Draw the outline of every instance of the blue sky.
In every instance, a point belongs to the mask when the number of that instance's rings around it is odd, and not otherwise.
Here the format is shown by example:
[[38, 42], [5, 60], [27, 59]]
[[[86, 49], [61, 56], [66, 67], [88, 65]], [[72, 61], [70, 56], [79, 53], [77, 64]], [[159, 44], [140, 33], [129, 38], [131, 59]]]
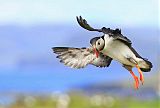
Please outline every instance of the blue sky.
[[0, 21], [1, 25], [10, 24], [31, 25], [45, 23], [73, 23], [73, 19], [78, 15], [82, 15], [90, 19], [91, 22], [102, 23], [121, 25], [130, 26], [157, 26], [158, 18], [158, 0], [142, 0], [138, 1], [132, 0], [103, 0], [99, 1], [85, 0], [66, 0], [68, 1], [62, 0], [1, 0], [0, 3]]

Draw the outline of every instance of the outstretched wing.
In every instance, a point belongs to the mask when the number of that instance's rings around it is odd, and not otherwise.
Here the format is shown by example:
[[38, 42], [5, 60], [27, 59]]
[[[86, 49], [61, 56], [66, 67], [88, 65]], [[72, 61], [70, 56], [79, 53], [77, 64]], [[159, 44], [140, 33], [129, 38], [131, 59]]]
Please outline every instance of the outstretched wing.
[[96, 29], [90, 26], [85, 19], [84, 19], [80, 16], [75, 18], [77, 18], [77, 20], [78, 24], [83, 28], [90, 31], [94, 31], [103, 32], [105, 34], [112, 34], [114, 38], [124, 42], [128, 45], [131, 45], [132, 44], [130, 40], [126, 37], [121, 34], [121, 30], [120, 29], [116, 29], [114, 30], [109, 28], [103, 27], [100, 29]]
[[91, 31], [95, 31], [102, 32], [102, 29], [96, 29], [91, 27], [87, 22], [87, 21], [80, 16], [75, 18], [77, 18], [77, 20], [78, 24], [83, 28], [88, 30]]
[[82, 68], [84, 67], [93, 61], [96, 57], [93, 53], [85, 48], [76, 48], [60, 47], [56, 47], [52, 48], [54, 52], [55, 53], [59, 55], [56, 57], [60, 59], [60, 63], [61, 62], [70, 67], [75, 68]]
[[99, 55], [98, 59], [91, 49], [87, 48], [76, 48], [60, 47], [54, 47], [52, 48], [54, 52], [55, 53], [59, 56], [56, 57], [60, 59], [60, 63], [61, 62], [70, 67], [80, 69], [78, 68], [83, 68], [89, 64], [96, 65], [94, 66], [100, 67], [104, 67], [109, 66], [110, 62], [111, 62], [111, 58], [106, 57], [108, 56], [103, 56], [101, 53], [100, 56]]
[[109, 28], [103, 27], [100, 29], [96, 29], [90, 26], [85, 19], [84, 19], [80, 16], [78, 17], [76, 17], [78, 24], [83, 28], [87, 30], [91, 31], [104, 32], [102, 33], [107, 34], [113, 32], [114, 30]]

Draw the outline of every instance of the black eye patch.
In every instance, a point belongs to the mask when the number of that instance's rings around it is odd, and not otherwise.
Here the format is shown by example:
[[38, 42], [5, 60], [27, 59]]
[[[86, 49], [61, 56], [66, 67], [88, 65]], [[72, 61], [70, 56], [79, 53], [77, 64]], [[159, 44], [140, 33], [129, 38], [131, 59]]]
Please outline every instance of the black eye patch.
[[95, 37], [90, 40], [90, 44], [92, 45], [96, 44], [96, 42], [99, 38], [100, 40], [100, 37]]

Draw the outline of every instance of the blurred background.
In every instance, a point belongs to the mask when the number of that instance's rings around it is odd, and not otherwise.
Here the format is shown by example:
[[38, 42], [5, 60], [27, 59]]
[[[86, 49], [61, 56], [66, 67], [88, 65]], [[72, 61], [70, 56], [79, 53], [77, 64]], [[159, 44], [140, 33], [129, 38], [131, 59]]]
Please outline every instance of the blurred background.
[[[159, 84], [160, 66], [160, 55], [158, 50], [160, 46], [158, 44], [160, 40], [159, 35], [159, 7], [158, 8], [159, 0], [143, 0], [139, 1], [129, 0], [103, 0], [99, 1], [87, 0], [27, 0], [0, 0], [0, 81], [0, 108], [152, 108], [158, 108], [160, 100], [160, 88]], [[83, 29], [79, 26], [75, 17], [80, 15], [84, 17], [94, 28], [109, 27], [113, 29], [118, 28], [122, 29], [122, 34], [132, 40], [133, 46], [139, 53], [143, 57], [148, 58], [153, 63], [153, 67], [152, 71], [148, 73], [144, 73], [145, 81], [144, 85], [140, 86], [139, 90], [134, 90], [134, 81], [130, 73], [121, 66], [122, 65], [115, 61], [114, 60], [108, 68], [96, 68], [93, 66], [87, 66], [86, 68], [77, 70], [65, 66], [59, 62], [59, 61], [53, 53], [51, 48], [56, 46], [81, 47], [87, 47], [91, 38], [103, 35], [103, 34], [95, 32], [90, 32]], [[138, 75], [137, 69], [134, 69], [134, 73]]]

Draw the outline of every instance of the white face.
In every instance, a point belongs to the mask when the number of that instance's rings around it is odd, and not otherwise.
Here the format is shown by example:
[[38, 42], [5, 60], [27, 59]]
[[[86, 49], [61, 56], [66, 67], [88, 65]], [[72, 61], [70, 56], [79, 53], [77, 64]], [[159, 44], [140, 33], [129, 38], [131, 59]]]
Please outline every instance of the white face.
[[98, 51], [104, 50], [103, 49], [105, 45], [104, 41], [105, 42], [102, 38], [101, 38], [97, 40], [96, 43], [96, 47]]

